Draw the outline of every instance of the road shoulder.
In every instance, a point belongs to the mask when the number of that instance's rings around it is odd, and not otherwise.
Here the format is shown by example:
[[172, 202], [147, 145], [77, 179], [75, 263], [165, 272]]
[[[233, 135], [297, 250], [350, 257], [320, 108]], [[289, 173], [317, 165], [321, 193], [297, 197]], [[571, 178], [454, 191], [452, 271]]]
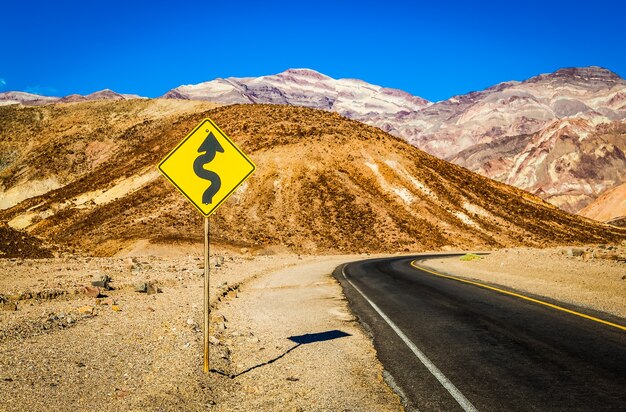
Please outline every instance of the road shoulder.
[[237, 298], [222, 306], [216, 316], [227, 320], [225, 327], [216, 336], [221, 346], [229, 348], [225, 357], [223, 348], [214, 361], [217, 369], [230, 377], [213, 374], [211, 380], [225, 391], [214, 391], [218, 410], [353, 410], [390, 411], [402, 410], [400, 399], [384, 382], [382, 376], [383, 370], [370, 340], [349, 310], [339, 284], [331, 275], [336, 266], [352, 259], [345, 257], [320, 258], [273, 272], [244, 285]]
[[568, 256], [569, 248], [536, 249], [526, 248], [498, 250], [480, 259], [463, 261], [458, 257], [436, 258], [420, 261], [420, 265], [443, 273], [503, 287], [560, 302], [626, 319], [626, 302], [623, 298], [626, 293], [626, 282], [623, 278], [626, 273], [626, 264], [616, 261], [597, 258], [593, 259], [585, 258], [585, 255], [575, 256]]

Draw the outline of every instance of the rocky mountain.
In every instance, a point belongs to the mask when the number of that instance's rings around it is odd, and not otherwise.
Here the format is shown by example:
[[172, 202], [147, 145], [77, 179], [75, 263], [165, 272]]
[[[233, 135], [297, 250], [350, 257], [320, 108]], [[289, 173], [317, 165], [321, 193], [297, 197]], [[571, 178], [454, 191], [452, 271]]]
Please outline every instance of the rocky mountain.
[[9, 92], [0, 92], [0, 106], [5, 105], [21, 104], [26, 105], [39, 105], [48, 104], [56, 102], [60, 98], [56, 97], [43, 96], [24, 92], [14, 91]]
[[428, 101], [400, 90], [386, 88], [355, 79], [335, 79], [310, 69], [291, 69], [279, 74], [254, 78], [237, 78], [217, 79], [195, 85], [180, 86], [166, 93], [163, 98], [202, 100], [225, 104], [246, 103], [259, 103], [282, 104], [314, 108], [336, 112], [344, 116], [378, 126], [371, 118], [380, 117], [395, 116], [399, 113], [415, 112], [429, 105]]
[[597, 124], [614, 120], [626, 119], [626, 81], [611, 71], [597, 67], [559, 69], [554, 73], [540, 75], [522, 82], [505, 82], [481, 91], [453, 97], [412, 114], [403, 118], [401, 123], [392, 132], [403, 137], [416, 146], [443, 158], [450, 158], [462, 151], [475, 145], [496, 141], [503, 137], [519, 136], [539, 132], [560, 119], [585, 117]]
[[345, 252], [379, 252], [491, 248], [505, 246], [619, 242], [626, 238], [626, 230], [598, 223], [563, 212], [535, 196], [514, 187], [499, 183], [430, 155], [380, 130], [326, 111], [282, 105], [234, 105], [216, 108], [212, 103], [162, 99], [83, 102], [70, 105], [59, 104], [36, 107], [12, 106], [0, 107], [0, 197], [3, 201], [0, 219], [14, 239], [38, 241], [31, 248], [41, 253], [42, 248], [66, 250], [99, 255], [112, 255], [143, 242], [172, 243], [202, 241], [201, 216], [157, 171], [157, 162], [204, 117], [211, 117], [255, 162], [258, 170], [211, 218], [213, 242], [261, 251], [279, 248], [308, 253]]
[[506, 136], [487, 143], [478, 144], [457, 154], [451, 161], [483, 175], [521, 188], [537, 195], [562, 209], [575, 213], [587, 205], [604, 192], [626, 181], [626, 122], [616, 121], [598, 124], [593, 117], [582, 116], [555, 120], [539, 132], [517, 136]]
[[218, 79], [196, 85], [181, 86], [167, 93], [164, 97], [171, 98], [205, 100], [227, 104], [238, 103], [277, 103], [311, 107], [338, 112], [345, 116], [380, 128], [430, 153], [497, 180], [511, 184], [536, 194], [567, 211], [577, 212], [605, 190], [624, 181], [624, 141], [623, 124], [626, 118], [626, 81], [611, 71], [598, 67], [562, 69], [550, 74], [543, 74], [521, 82], [514, 81], [502, 83], [481, 91], [453, 97], [447, 100], [431, 104], [425, 100], [397, 90], [387, 89], [356, 80], [334, 79], [311, 70], [299, 69], [264, 77]]
[[138, 99], [143, 97], [133, 94], [120, 94], [109, 89], [105, 89], [87, 95], [73, 94], [63, 97], [59, 97], [45, 96], [22, 92], [17, 92], [13, 91], [0, 93], [0, 105], [8, 105], [19, 104], [33, 106], [57, 103], [64, 103], [88, 101], [101, 100], [119, 100]]

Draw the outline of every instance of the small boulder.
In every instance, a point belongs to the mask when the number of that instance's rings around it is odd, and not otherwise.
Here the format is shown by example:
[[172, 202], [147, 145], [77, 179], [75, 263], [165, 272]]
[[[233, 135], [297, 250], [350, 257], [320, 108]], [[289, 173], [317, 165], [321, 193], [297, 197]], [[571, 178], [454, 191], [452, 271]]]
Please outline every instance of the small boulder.
[[220, 341], [215, 336], [211, 335], [209, 337], [209, 343], [216, 346], [220, 344]]
[[103, 290], [112, 290], [112, 289], [109, 284], [112, 280], [109, 276], [105, 275], [104, 275], [100, 277], [100, 279], [92, 281], [91, 284], [92, 286], [100, 288]]
[[146, 293], [149, 295], [157, 294], [157, 293], [161, 292], [159, 288], [154, 284], [152, 283], [148, 283], [146, 287]]
[[219, 255], [214, 258], [214, 266], [217, 267], [221, 267], [224, 263], [224, 257], [220, 255]]
[[93, 314], [93, 307], [89, 306], [83, 306], [78, 308], [78, 312], [82, 314]]
[[0, 304], [0, 309], [4, 311], [17, 311], [18, 307], [18, 306], [17, 302], [6, 302]]
[[83, 289], [84, 294], [88, 296], [88, 297], [97, 298], [100, 296], [100, 289], [97, 287], [95, 287], [85, 286]]

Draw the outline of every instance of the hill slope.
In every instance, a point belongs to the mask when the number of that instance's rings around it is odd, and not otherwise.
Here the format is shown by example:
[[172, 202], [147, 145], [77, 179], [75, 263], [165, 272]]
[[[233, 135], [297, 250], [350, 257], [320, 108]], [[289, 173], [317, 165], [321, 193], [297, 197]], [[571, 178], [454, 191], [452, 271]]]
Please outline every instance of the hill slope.
[[592, 219], [605, 222], [619, 218], [626, 219], [626, 182], [605, 192], [592, 203], [578, 213], [582, 216]]
[[0, 212], [0, 220], [49, 242], [80, 251], [110, 256], [140, 239], [167, 242], [201, 240], [201, 218], [192, 206], [157, 173], [157, 162], [204, 117], [211, 117], [256, 163], [257, 171], [212, 218], [212, 239], [218, 243], [259, 248], [276, 244], [302, 252], [364, 252], [424, 250], [452, 248], [488, 248], [502, 246], [618, 241], [626, 237], [626, 231], [570, 215], [519, 189], [498, 183], [432, 156], [380, 130], [326, 111], [279, 105], [237, 105], [211, 109], [208, 103], [164, 100], [139, 100], [131, 101], [96, 102], [40, 107], [0, 107], [1, 153], [13, 153], [1, 160], [0, 181], [5, 192], [33, 186], [33, 182], [54, 181], [56, 188], [16, 202]]

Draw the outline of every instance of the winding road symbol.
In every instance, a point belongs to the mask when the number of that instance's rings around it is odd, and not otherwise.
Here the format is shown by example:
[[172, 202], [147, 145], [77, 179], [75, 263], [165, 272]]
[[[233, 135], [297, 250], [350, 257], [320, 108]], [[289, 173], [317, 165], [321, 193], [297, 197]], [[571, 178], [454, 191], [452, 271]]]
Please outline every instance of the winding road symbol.
[[205, 169], [204, 165], [213, 161], [218, 152], [224, 153], [224, 149], [213, 134], [207, 128], [208, 135], [198, 149], [198, 153], [201, 153], [195, 160], [193, 164], [194, 173], [202, 179], [209, 180], [211, 185], [204, 191], [202, 198], [202, 203], [206, 205], [211, 204], [214, 196], [219, 190], [221, 186], [221, 180], [218, 174], [212, 171]]
[[234, 192], [255, 170], [255, 166], [252, 162], [239, 148], [213, 121], [207, 118], [202, 121], [159, 163], [158, 167], [161, 172], [198, 210], [204, 217], [208, 217], [228, 199]]

